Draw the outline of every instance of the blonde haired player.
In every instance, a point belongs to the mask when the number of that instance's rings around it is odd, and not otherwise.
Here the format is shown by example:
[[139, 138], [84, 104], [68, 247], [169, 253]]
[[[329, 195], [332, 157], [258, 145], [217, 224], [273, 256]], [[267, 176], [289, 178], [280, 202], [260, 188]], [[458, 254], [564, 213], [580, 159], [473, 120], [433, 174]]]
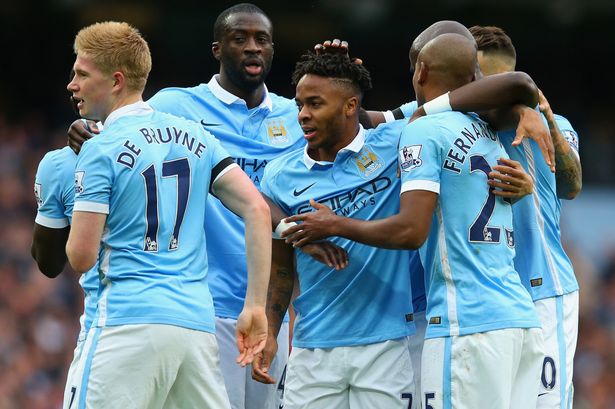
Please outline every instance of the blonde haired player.
[[79, 366], [81, 384], [77, 388], [74, 408], [170, 407], [228, 408], [229, 404], [219, 367], [212, 300], [207, 283], [207, 256], [205, 250], [205, 201], [212, 193], [245, 221], [249, 278], [246, 300], [237, 324], [238, 363], [246, 366], [264, 346], [267, 330], [264, 310], [270, 263], [270, 219], [268, 207], [247, 176], [239, 169], [213, 136], [204, 130], [200, 124], [154, 111], [141, 97], [151, 66], [149, 47], [137, 30], [125, 23], [103, 22], [81, 29], [75, 40], [75, 76], [68, 85], [82, 117], [103, 122], [104, 130], [100, 136], [85, 143], [78, 159], [75, 172], [75, 202], [72, 227], [67, 244], [68, 259], [75, 271], [84, 272], [99, 259], [100, 293], [97, 315], [87, 339]]

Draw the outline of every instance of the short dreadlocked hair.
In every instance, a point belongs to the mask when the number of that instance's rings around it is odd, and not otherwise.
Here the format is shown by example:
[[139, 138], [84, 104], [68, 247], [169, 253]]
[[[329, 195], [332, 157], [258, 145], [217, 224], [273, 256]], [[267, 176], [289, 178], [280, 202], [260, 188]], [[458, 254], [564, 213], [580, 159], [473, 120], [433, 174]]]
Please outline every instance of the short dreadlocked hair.
[[312, 52], [309, 52], [301, 56], [295, 67], [292, 77], [292, 82], [295, 86], [305, 74], [312, 74], [329, 78], [347, 86], [352, 86], [354, 90], [362, 97], [364, 93], [372, 88], [370, 72], [362, 65], [357, 64], [346, 55], [325, 53], [325, 54], [318, 55]]

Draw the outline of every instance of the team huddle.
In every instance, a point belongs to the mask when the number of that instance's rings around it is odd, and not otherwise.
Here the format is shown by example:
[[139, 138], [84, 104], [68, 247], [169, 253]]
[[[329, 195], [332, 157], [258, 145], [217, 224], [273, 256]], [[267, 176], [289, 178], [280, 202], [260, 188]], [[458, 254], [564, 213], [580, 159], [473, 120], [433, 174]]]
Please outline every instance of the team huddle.
[[346, 42], [328, 40], [300, 58], [291, 77], [297, 90], [292, 100], [270, 92], [264, 84], [273, 60], [273, 25], [263, 10], [246, 2], [224, 10], [214, 22], [212, 52], [220, 65], [219, 73], [196, 87], [162, 89], [146, 102], [141, 98], [153, 62], [148, 45], [136, 28], [121, 22], [101, 22], [82, 28], [74, 39], [75, 60], [68, 90], [81, 118], [70, 126], [68, 147], [50, 152], [40, 161], [34, 185], [38, 208], [31, 251], [44, 275], [55, 278], [69, 261], [85, 294], [81, 327], [64, 394], [64, 408], [400, 409], [481, 408], [572, 408], [572, 371], [578, 326], [578, 284], [559, 237], [560, 199], [573, 199], [582, 187], [577, 135], [567, 119], [555, 114], [528, 74], [515, 71], [516, 53], [509, 37], [499, 27], [466, 27], [454, 21], [439, 21], [426, 29], [412, 42], [409, 54], [416, 100], [391, 111], [365, 111], [362, 98], [372, 85], [370, 74], [360, 60], [349, 58]]

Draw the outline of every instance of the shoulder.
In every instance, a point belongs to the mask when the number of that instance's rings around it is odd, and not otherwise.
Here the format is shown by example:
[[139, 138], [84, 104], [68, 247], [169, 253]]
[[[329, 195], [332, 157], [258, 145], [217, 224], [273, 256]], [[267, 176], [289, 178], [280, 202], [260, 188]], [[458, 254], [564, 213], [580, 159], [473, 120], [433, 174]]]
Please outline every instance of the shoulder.
[[417, 101], [413, 101], [402, 104], [399, 108], [402, 112], [406, 118], [407, 118], [411, 117], [418, 108], [418, 104]]
[[272, 109], [275, 113], [277, 111], [284, 112], [293, 111], [297, 111], [297, 107], [296, 102], [292, 99], [287, 98], [276, 94], [269, 91], [269, 96], [272, 102]]
[[554, 118], [556, 122], [560, 128], [560, 130], [564, 130], [562, 128], [573, 130], [572, 124], [570, 122], [567, 118], [561, 115], [557, 114], [554, 113]]
[[290, 167], [295, 166], [298, 162], [303, 160], [304, 150], [303, 146], [300, 148], [283, 154], [268, 162], [264, 172], [267, 178], [272, 178], [284, 172], [284, 169]]
[[169, 87], [161, 89], [148, 100], [149, 103], [162, 99], [167, 98], [177, 98], [188, 97], [204, 93], [210, 92], [207, 84], [200, 84], [193, 87]]
[[51, 170], [57, 172], [65, 168], [74, 168], [74, 164], [76, 164], [77, 156], [68, 146], [63, 148], [54, 150], [47, 152], [41, 160], [39, 164], [39, 173], [43, 169], [47, 170]]

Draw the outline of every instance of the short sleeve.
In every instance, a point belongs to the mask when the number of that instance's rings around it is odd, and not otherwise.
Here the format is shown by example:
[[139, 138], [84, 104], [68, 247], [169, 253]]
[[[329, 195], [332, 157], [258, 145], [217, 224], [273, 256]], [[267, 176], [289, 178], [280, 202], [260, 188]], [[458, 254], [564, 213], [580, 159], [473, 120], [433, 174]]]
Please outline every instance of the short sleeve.
[[75, 198], [74, 211], [83, 211], [107, 214], [109, 213], [109, 208], [114, 169], [109, 156], [104, 154], [101, 150], [99, 145], [93, 140], [85, 143], [79, 155], [75, 171]]
[[578, 156], [579, 146], [579, 138], [577, 133], [572, 126], [568, 120], [560, 115], [555, 115], [555, 119], [556, 123], [562, 134], [570, 146]]
[[66, 214], [66, 209], [65, 204], [62, 199], [63, 196], [62, 185], [60, 178], [61, 174], [58, 170], [54, 160], [54, 152], [50, 152], [44, 156], [39, 164], [35, 178], [34, 191], [38, 208], [35, 222], [40, 225], [49, 228], [60, 229], [69, 226], [69, 220]]
[[424, 117], [409, 124], [405, 127], [401, 134], [398, 150], [398, 158], [402, 184], [401, 193], [412, 190], [425, 190], [434, 192], [439, 194], [442, 162], [442, 137], [437, 134], [438, 125], [430, 117]]

